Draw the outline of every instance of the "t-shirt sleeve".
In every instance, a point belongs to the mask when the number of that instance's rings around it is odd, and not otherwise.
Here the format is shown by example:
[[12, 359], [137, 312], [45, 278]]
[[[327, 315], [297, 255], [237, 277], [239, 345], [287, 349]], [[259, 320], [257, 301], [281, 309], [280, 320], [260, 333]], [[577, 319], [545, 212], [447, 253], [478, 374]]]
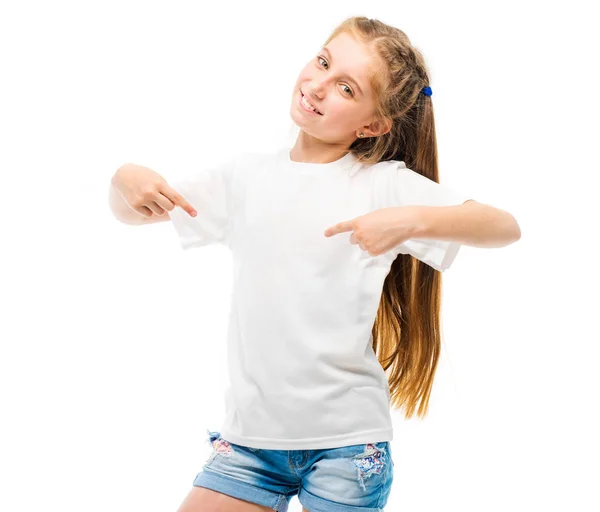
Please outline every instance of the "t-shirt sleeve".
[[169, 186], [181, 194], [195, 208], [197, 215], [193, 217], [179, 206], [168, 212], [181, 246], [184, 250], [216, 243], [230, 246], [231, 224], [233, 213], [233, 186], [236, 157], [230, 157], [221, 163], [216, 165], [190, 172], [169, 182]]
[[[440, 206], [460, 205], [469, 200], [474, 198], [467, 193], [436, 182], [406, 167], [403, 161], [397, 161], [390, 171], [391, 183], [388, 182], [387, 200], [389, 206], [407, 206], [411, 205]], [[448, 269], [455, 259], [461, 245], [453, 241], [446, 241], [418, 238], [420, 239], [409, 239], [394, 249], [400, 254], [409, 254], [437, 270], [441, 272]]]

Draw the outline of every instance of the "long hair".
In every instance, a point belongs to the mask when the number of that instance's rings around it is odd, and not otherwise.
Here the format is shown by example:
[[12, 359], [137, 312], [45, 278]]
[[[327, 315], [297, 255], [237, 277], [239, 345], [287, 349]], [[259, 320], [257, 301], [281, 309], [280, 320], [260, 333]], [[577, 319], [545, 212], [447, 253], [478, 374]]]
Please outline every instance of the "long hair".
[[[323, 46], [342, 33], [347, 33], [376, 52], [384, 65], [374, 70], [371, 82], [375, 97], [375, 115], [389, 118], [393, 123], [390, 131], [380, 136], [356, 139], [349, 148], [359, 162], [369, 164], [389, 160], [403, 160], [407, 167], [439, 184], [436, 140], [433, 107], [430, 97], [420, 93], [430, 83], [423, 56], [411, 43], [405, 32], [375, 19], [363, 17], [350, 17], [336, 27]], [[398, 254], [384, 282], [381, 299], [372, 330], [374, 351], [388, 378], [390, 393], [390, 406], [395, 410], [405, 405], [405, 417], [411, 419], [418, 405], [417, 416], [423, 418], [427, 415], [429, 399], [441, 349], [441, 273], [409, 254]]]

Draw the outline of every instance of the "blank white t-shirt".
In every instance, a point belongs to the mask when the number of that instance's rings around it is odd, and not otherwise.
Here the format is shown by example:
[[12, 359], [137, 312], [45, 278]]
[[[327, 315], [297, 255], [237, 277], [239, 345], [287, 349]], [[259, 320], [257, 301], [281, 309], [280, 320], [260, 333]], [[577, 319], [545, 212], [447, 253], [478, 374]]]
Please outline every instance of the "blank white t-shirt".
[[178, 207], [169, 213], [183, 250], [218, 242], [232, 250], [233, 288], [228, 330], [227, 349], [230, 386], [225, 392], [225, 417], [219, 431], [224, 439], [244, 446], [267, 449], [320, 449], [393, 440], [388, 379], [373, 350], [371, 333], [380, 300], [384, 281], [397, 254], [410, 254], [441, 272], [450, 267], [461, 245], [453, 242], [420, 239], [409, 240], [383, 255], [373, 256], [350, 242], [351, 231], [326, 238], [325, 228], [381, 208], [411, 205], [445, 206], [461, 204], [472, 197], [433, 181], [407, 168], [403, 161], [388, 161], [369, 166], [359, 164], [350, 152], [335, 162], [322, 164], [293, 162], [288, 147], [269, 153], [239, 153], [219, 165], [190, 174], [186, 179], [168, 183], [193, 205], [199, 213], [194, 218]]

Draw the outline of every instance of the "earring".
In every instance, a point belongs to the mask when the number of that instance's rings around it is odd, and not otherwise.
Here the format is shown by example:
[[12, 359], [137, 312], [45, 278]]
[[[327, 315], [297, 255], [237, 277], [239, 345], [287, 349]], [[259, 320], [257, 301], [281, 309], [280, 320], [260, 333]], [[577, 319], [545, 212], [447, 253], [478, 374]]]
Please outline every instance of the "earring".
[[362, 132], [360, 132], [358, 136], [361, 138], [365, 137], [364, 136], [364, 133]]

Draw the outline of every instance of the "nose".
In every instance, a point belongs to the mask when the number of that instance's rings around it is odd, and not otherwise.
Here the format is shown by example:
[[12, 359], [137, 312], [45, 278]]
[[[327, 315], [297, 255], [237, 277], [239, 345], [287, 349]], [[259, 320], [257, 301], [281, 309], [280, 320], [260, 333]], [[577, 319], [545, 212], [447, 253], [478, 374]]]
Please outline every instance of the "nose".
[[310, 84], [309, 83], [308, 90], [309, 92], [320, 98], [323, 92], [325, 85], [324, 87], [323, 81], [319, 82], [320, 81], [315, 81], [314, 83], [314, 87]]

